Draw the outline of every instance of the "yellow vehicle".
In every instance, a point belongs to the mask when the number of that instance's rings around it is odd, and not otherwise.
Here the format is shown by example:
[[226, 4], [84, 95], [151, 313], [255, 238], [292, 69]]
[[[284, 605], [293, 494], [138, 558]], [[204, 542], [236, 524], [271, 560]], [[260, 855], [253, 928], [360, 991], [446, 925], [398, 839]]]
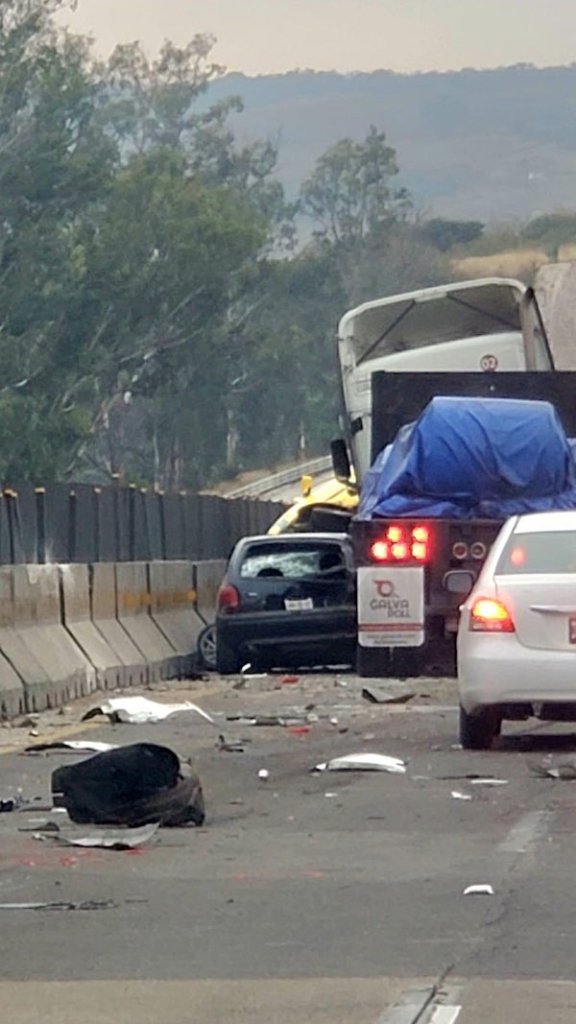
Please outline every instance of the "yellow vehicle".
[[358, 493], [353, 483], [344, 483], [334, 478], [314, 486], [312, 476], [303, 476], [301, 480], [301, 496], [269, 527], [268, 534], [275, 535], [302, 530], [322, 529], [321, 525], [315, 527], [311, 521], [313, 513], [342, 514], [343, 525], [347, 522], [348, 515], [356, 511], [358, 504]]

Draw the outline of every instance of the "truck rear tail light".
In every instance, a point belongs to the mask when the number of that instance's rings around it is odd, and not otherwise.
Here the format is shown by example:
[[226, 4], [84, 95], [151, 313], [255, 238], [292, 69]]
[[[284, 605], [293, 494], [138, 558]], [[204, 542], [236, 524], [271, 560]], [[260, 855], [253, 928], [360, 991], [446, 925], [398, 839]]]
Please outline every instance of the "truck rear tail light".
[[476, 542], [471, 545], [470, 552], [472, 558], [479, 561], [485, 559], [487, 554], [487, 546], [482, 542]]
[[459, 541], [454, 543], [452, 547], [452, 554], [453, 558], [459, 561], [463, 561], [468, 557], [469, 553], [469, 549], [467, 544], [463, 541]]
[[370, 556], [374, 561], [391, 563], [412, 562], [416, 561], [421, 563], [427, 561], [429, 554], [429, 531], [427, 527], [396, 524], [388, 527], [385, 538], [375, 541], [370, 548]]
[[236, 611], [240, 606], [240, 594], [235, 586], [228, 584], [223, 584], [219, 589], [217, 601], [218, 609], [221, 613], [227, 614]]
[[403, 541], [391, 544], [391, 551], [392, 559], [398, 561], [404, 561], [408, 559], [409, 555], [409, 548], [407, 543]]
[[379, 540], [372, 544], [370, 551], [370, 555], [373, 560], [381, 562], [389, 561], [390, 555], [389, 544], [385, 541]]
[[506, 607], [499, 600], [488, 598], [479, 598], [474, 604], [471, 610], [469, 624], [470, 631], [485, 632], [510, 633], [515, 632], [515, 627], [512, 619]]

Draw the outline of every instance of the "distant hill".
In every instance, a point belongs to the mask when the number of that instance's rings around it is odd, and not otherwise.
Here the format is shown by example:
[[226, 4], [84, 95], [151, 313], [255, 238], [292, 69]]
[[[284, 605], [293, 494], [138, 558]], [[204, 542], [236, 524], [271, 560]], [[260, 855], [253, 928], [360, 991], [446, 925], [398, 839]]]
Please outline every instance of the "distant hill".
[[271, 137], [280, 141], [280, 176], [292, 195], [319, 155], [337, 139], [347, 136], [363, 138], [372, 123], [387, 132], [388, 140], [397, 151], [402, 180], [427, 214], [476, 218], [486, 221], [528, 217], [555, 209], [576, 207], [576, 65], [542, 69], [522, 65], [492, 70], [402, 75], [386, 71], [348, 75], [335, 73], [303, 72], [251, 78], [238, 74], [229, 75], [210, 86], [209, 100], [237, 93], [245, 102], [245, 111], [234, 120], [238, 134], [248, 138]]

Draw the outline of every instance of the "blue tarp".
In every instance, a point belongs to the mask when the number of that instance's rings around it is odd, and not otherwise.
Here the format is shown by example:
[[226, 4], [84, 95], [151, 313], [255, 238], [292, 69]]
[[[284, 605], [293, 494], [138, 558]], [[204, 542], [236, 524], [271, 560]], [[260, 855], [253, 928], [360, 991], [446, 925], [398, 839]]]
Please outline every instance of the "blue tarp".
[[363, 481], [358, 519], [406, 516], [503, 519], [513, 514], [551, 509], [576, 509], [576, 463], [555, 408], [547, 402], [500, 399], [480, 399], [439, 397], [432, 400], [416, 422], [402, 427], [394, 441], [378, 457]]

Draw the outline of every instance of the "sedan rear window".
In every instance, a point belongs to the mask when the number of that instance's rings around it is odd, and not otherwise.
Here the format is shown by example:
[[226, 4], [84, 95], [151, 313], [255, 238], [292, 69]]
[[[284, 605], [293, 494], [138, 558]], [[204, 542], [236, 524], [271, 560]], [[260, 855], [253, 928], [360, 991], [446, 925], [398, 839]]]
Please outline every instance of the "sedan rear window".
[[512, 534], [499, 560], [496, 570], [496, 575], [538, 574], [576, 574], [576, 531], [558, 531]]
[[271, 578], [308, 579], [343, 579], [346, 575], [346, 567], [342, 550], [337, 545], [317, 544], [288, 546], [284, 544], [278, 546], [267, 544], [250, 546], [244, 554], [240, 568], [240, 576], [244, 578], [266, 577]]

